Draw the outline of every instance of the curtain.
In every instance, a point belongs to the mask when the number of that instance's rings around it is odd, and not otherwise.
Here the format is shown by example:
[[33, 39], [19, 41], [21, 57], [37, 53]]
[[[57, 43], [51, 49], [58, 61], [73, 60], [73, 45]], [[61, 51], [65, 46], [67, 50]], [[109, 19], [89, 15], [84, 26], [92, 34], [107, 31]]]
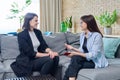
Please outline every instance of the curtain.
[[43, 32], [47, 31], [58, 32], [60, 31], [61, 15], [62, 7], [62, 0], [40, 0], [40, 30]]

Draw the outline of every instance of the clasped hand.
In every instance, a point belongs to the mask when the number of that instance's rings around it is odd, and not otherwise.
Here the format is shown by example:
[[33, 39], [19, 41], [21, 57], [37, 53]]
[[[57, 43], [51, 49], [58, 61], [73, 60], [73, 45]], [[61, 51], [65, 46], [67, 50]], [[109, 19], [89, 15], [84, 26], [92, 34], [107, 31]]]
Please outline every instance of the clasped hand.
[[52, 57], [52, 59], [56, 56], [58, 56], [58, 53], [57, 52], [49, 51], [48, 53], [51, 59]]

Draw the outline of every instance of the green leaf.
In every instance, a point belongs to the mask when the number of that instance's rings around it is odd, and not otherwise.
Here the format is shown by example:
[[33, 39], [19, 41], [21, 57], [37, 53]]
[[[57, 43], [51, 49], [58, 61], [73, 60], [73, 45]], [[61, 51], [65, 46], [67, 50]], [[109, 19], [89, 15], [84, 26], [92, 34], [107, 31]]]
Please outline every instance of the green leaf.
[[18, 18], [20, 22], [20, 24], [21, 24], [24, 18], [24, 16], [22, 15], [17, 15], [19, 14], [25, 10], [25, 8], [26, 8], [33, 2], [30, 0], [25, 0], [25, 5], [22, 6], [22, 8], [19, 8], [18, 3], [14, 2], [11, 4], [10, 14], [12, 15], [7, 18], [8, 19]]
[[6, 19], [11, 19], [16, 18], [16, 16], [10, 16]]
[[13, 4], [11, 4], [12, 8], [15, 8], [15, 5]]
[[105, 27], [106, 27], [110, 26], [111, 28], [111, 25], [115, 23], [117, 19], [117, 13], [115, 9], [110, 15], [110, 13], [106, 11], [101, 14], [101, 15], [96, 17], [96, 21], [97, 19], [101, 25]]
[[17, 9], [10, 9], [10, 11], [14, 14], [18, 14], [19, 12], [19, 10]]
[[26, 6], [30, 5], [32, 1], [30, 0], [26, 0]]
[[18, 7], [18, 4], [15, 2], [14, 1], [12, 5], [14, 5], [14, 7]]

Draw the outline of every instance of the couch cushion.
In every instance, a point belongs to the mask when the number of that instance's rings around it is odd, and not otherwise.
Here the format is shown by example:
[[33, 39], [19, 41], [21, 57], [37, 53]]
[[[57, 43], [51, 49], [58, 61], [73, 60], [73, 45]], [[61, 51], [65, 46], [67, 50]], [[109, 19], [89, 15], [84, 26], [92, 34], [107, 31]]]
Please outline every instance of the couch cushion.
[[4, 72], [5, 71], [4, 66], [2, 62], [0, 62], [0, 73]]
[[[119, 77], [120, 71], [120, 65], [109, 65], [109, 66], [105, 68], [95, 69], [82, 69], [79, 71], [77, 80], [116, 80], [120, 79], [120, 75]], [[64, 64], [63, 65], [63, 72], [64, 74], [66, 70], [69, 64], [70, 63], [66, 63]]]
[[2, 61], [1, 52], [1, 40], [2, 34], [0, 34], [0, 61]]
[[59, 59], [59, 65], [62, 66], [62, 79], [64, 77], [65, 73], [65, 72], [67, 68], [70, 63], [71, 58], [70, 58], [66, 56], [60, 56]]
[[1, 49], [1, 54], [3, 59], [12, 59], [16, 58], [19, 54], [20, 53], [19, 50], [17, 38], [16, 36], [5, 36], [1, 38], [1, 46], [2, 44]]
[[0, 54], [1, 52], [1, 38], [6, 35], [2, 34], [0, 34]]
[[[50, 48], [54, 51], [59, 52], [57, 53], [62, 54], [66, 52], [66, 47], [65, 49], [64, 43], [68, 43], [69, 44], [76, 48], [79, 48], [80, 44], [79, 40], [80, 34], [74, 34], [69, 32], [67, 33], [56, 33], [49, 36], [44, 36], [44, 38], [46, 41], [46, 42]], [[53, 43], [54, 43], [54, 44], [53, 45]], [[59, 45], [60, 45], [60, 46], [59, 47]]]
[[73, 43], [78, 42], [79, 45], [80, 38], [80, 34], [76, 34], [69, 32], [67, 32], [66, 34], [65, 32], [65, 36], [67, 40], [68, 44], [72, 44]]
[[10, 67], [11, 63], [12, 63], [16, 60], [14, 59], [10, 59], [12, 60], [4, 60], [3, 63], [5, 71], [6, 72], [13, 72], [12, 68]]
[[104, 46], [105, 56], [108, 58], [115, 58], [115, 52], [116, 52], [118, 47], [120, 44], [120, 38], [103, 38]]
[[1, 63], [3, 60], [1, 56], [1, 53], [0, 55], [0, 59]]
[[0, 33], [0, 54], [1, 52], [1, 39], [2, 35]]
[[65, 42], [66, 44], [66, 40], [64, 34], [65, 33], [57, 33], [49, 36], [44, 36], [44, 38], [49, 47], [54, 51], [59, 52], [57, 53], [62, 54], [67, 51], [65, 50], [66, 48], [64, 45]]
[[[16, 79], [13, 79], [13, 78], [17, 78], [17, 76], [13, 72], [7, 72], [4, 74], [4, 79], [6, 79], [6, 80], [16, 80]], [[11, 79], [12, 78], [12, 79]]]
[[3, 76], [5, 71], [5, 69], [2, 62], [0, 62], [0, 80], [3, 80]]
[[4, 80], [3, 77], [4, 73], [0, 73], [0, 80]]
[[65, 63], [69, 63], [70, 61], [72, 59], [66, 56], [59, 56], [59, 65], [64, 66]]
[[77, 80], [81, 80], [81, 77], [79, 76], [83, 76], [89, 79], [90, 80], [119, 80], [120, 78], [119, 74], [120, 76], [120, 66], [107, 66], [109, 67], [98, 69], [82, 69], [81, 72], [80, 70], [78, 74], [79, 78], [78, 76], [79, 79]]
[[110, 66], [111, 65], [120, 65], [120, 58], [117, 58], [113, 59], [107, 59]]
[[87, 77], [79, 75], [78, 77], [77, 75], [77, 80], [92, 80], [88, 78]]
[[72, 45], [73, 47], [78, 48], [80, 47], [80, 34], [76, 34], [68, 32], [64, 34], [66, 35], [65, 36], [68, 44]]

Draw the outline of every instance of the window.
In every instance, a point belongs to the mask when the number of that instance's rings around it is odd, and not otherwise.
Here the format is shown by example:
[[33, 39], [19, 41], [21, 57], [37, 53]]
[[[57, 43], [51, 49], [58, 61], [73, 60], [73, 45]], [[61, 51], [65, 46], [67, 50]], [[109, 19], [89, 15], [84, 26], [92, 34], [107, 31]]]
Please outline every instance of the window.
[[[1, 0], [0, 3], [0, 34], [4, 34], [10, 32], [16, 32], [19, 27], [20, 29], [20, 24], [18, 19], [14, 18], [15, 19], [7, 19], [8, 14], [9, 15], [11, 7], [11, 5], [13, 2], [17, 2], [19, 6], [20, 4], [20, 6], [24, 5], [25, 1], [26, 0]], [[39, 0], [32, 0], [32, 3], [24, 10], [25, 11], [21, 13], [24, 15], [28, 12], [33, 12], [37, 14], [38, 14], [39, 17], [40, 11], [40, 4]]]

